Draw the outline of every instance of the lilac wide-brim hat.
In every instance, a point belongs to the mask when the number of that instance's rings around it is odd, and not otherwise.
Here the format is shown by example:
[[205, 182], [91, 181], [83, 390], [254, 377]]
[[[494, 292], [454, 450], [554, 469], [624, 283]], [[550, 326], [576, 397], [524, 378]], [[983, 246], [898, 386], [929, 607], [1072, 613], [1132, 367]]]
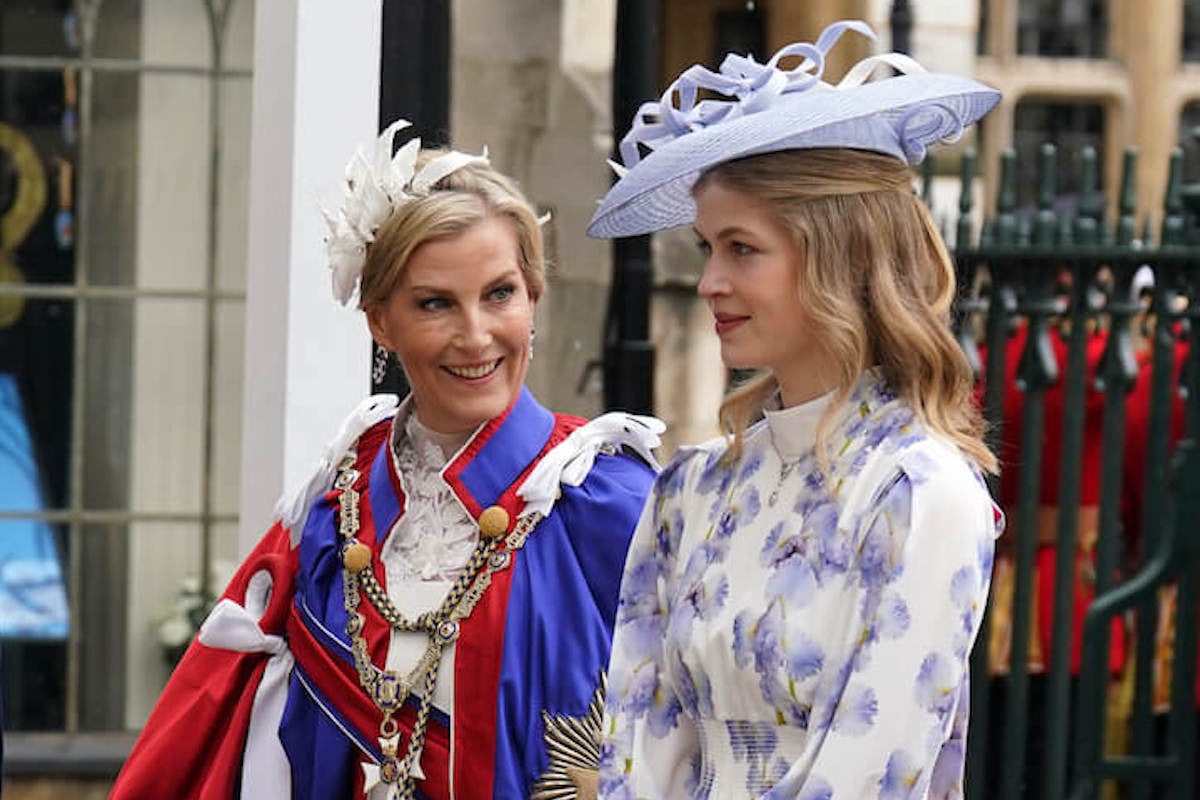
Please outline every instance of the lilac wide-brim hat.
[[[691, 187], [703, 172], [727, 160], [781, 150], [829, 147], [861, 149], [885, 153], [914, 164], [921, 162], [929, 144], [952, 141], [999, 102], [1000, 92], [977, 81], [954, 75], [927, 72], [909, 57], [894, 53], [872, 56], [856, 64], [836, 86], [820, 81], [826, 54], [846, 30], [874, 38], [873, 30], [861, 21], [843, 21], [826, 28], [815, 44], [799, 43], [785, 46], [763, 65], [743, 56], [728, 55], [718, 74], [697, 65], [682, 73], [658, 101], [642, 105], [620, 147], [623, 166], [612, 164], [621, 177], [602, 200], [586, 231], [591, 237], [610, 238], [643, 234], [692, 223], [696, 213]], [[866, 82], [883, 64], [904, 74]], [[778, 67], [780, 60], [798, 56], [805, 60], [790, 71]], [[697, 99], [699, 89], [720, 93], [733, 100]]]

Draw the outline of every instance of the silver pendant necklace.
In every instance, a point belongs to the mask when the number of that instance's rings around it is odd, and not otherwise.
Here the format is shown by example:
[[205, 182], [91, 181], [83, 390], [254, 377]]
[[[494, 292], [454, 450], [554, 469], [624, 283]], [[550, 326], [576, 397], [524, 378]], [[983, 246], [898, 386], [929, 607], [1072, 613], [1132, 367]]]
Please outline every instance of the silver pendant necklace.
[[779, 473], [776, 483], [768, 498], [768, 507], [774, 507], [778, 501], [780, 492], [785, 481], [792, 472], [799, 464], [799, 460], [786, 461], [781, 458]]

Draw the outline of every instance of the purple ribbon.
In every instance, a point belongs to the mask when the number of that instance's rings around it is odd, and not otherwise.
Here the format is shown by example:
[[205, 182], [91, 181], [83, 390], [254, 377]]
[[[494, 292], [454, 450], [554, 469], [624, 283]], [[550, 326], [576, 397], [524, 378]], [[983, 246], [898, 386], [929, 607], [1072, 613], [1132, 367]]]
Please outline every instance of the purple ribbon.
[[[827, 54], [846, 31], [854, 31], [872, 40], [876, 39], [875, 33], [865, 22], [854, 20], [835, 23], [825, 28], [815, 43], [794, 43], [781, 48], [764, 64], [758, 64], [752, 57], [728, 54], [717, 73], [697, 64], [683, 72], [666, 90], [658, 102], [648, 102], [639, 107], [630, 130], [622, 140], [619, 148], [625, 168], [631, 168], [641, 160], [639, 145], [655, 149], [670, 141], [695, 131], [770, 108], [782, 95], [811, 90], [815, 87], [833, 88], [821, 81]], [[707, 99], [696, 101], [699, 90], [708, 90], [734, 99], [727, 100]], [[782, 69], [777, 65], [787, 57], [802, 57], [801, 63], [792, 69]]]

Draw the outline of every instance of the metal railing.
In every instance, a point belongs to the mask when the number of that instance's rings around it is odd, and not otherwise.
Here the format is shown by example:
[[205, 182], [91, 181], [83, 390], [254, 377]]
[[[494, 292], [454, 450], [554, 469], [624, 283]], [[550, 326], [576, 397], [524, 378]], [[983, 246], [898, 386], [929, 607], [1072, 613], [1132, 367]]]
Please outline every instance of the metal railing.
[[[1013, 531], [999, 556], [1011, 572], [1011, 609], [999, 607], [995, 589], [972, 660], [972, 724], [968, 755], [967, 796], [973, 799], [1191, 798], [1195, 795], [1196, 701], [1196, 572], [1200, 534], [1200, 459], [1192, 442], [1200, 415], [1200, 348], [1190, 346], [1200, 325], [1200, 191], [1182, 187], [1182, 152], [1175, 151], [1157, 235], [1135, 215], [1137, 153], [1127, 151], [1115, 213], [1106, 218], [1094, 150], [1080, 152], [1082, 188], [1069, 215], [1057, 210], [1057, 152], [1048, 144], [1041, 149], [1037, 208], [1018, 210], [1014, 153], [1003, 155], [995, 215], [983, 221], [978, 237], [972, 236], [973, 153], [963, 156], [956, 257], [963, 294], [956, 319], [960, 339], [979, 369], [991, 443], [1007, 462], [993, 488], [1007, 506]], [[1008, 621], [1008, 664], [998, 668], [990, 645], [997, 620]], [[1128, 428], [1132, 391], [1138, 383], [1148, 400], [1148, 423]], [[1155, 278], [1148, 308], [1135, 292], [1148, 267]], [[1156, 717], [1154, 690], [1169, 674], [1169, 701]], [[1175, 598], [1175, 619], [1159, 619], [1160, 599], [1169, 592]], [[1129, 447], [1145, 454], [1145, 475], [1131, 475]], [[1037, 767], [1027, 763], [1031, 740], [1044, 742]], [[1057, 447], [1057, 461], [1047, 464], [1044, 452], [1050, 439]], [[1171, 430], [1181, 412], [1187, 418], [1182, 439]], [[1044, 703], [1031, 703], [1032, 682], [1044, 691]], [[1049, 638], [1046, 653], [1034, 653], [1040, 636]], [[1047, 400], [1053, 397], [1053, 424], [1048, 427]], [[1043, 486], [1047, 475], [1057, 474], [1057, 487]], [[1161, 655], [1164, 641], [1174, 645], [1169, 659]], [[1039, 610], [1052, 609], [1049, 620], [1037, 620]], [[1083, 598], [1083, 620], [1074, 618]]]

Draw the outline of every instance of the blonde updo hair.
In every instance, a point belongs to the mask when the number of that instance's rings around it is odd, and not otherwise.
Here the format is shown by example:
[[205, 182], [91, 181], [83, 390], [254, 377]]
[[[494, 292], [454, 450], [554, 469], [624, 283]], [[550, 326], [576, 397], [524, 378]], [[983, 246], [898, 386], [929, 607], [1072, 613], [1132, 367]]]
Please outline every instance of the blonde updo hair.
[[[475, 163], [462, 167], [438, 181], [428, 195], [411, 200], [399, 206], [377, 230], [373, 242], [368, 246], [361, 280], [359, 307], [363, 309], [386, 302], [403, 278], [410, 258], [421, 245], [434, 240], [456, 236], [490, 216], [502, 217], [510, 222], [516, 235], [521, 272], [531, 299], [537, 301], [545, 289], [545, 271], [542, 231], [534, 209], [513, 181], [488, 165]], [[416, 170], [446, 151], [429, 149], [420, 151]]]
[[[757, 199], [794, 238], [804, 261], [796, 270], [798, 301], [817, 343], [836, 372], [837, 395], [818, 431], [818, 453], [824, 455], [824, 437], [835, 408], [845, 402], [862, 372], [878, 364], [887, 383], [931, 430], [946, 437], [986, 472], [997, 472], [997, 460], [983, 440], [983, 419], [972, 397], [974, 375], [948, 324], [956, 287], [954, 264], [924, 204], [913, 193], [908, 165], [889, 155], [852, 149], [783, 150], [725, 162], [705, 172], [693, 187], [693, 194], [712, 183]], [[739, 458], [745, 429], [780, 386], [770, 371], [755, 376], [725, 397], [719, 417], [722, 430], [733, 437], [728, 457]]]

